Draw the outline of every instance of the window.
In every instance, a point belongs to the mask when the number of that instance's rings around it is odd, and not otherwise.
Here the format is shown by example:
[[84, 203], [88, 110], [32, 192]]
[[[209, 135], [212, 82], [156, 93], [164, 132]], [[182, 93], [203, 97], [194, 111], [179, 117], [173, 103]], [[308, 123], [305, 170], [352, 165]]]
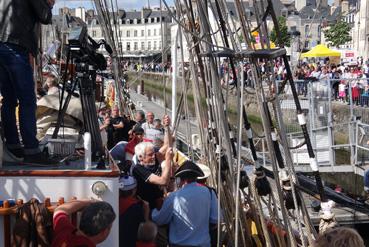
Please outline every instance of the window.
[[141, 36], [144, 37], [145, 35], [144, 34], [144, 30], [141, 30]]
[[96, 31], [94, 29], [92, 32], [92, 37], [96, 37]]
[[127, 49], [125, 50], [130, 51], [130, 42], [127, 42], [127, 48], [126, 46]]
[[118, 48], [121, 49], [122, 49], [122, 42], [118, 42]]
[[310, 31], [309, 25], [305, 25], [305, 36], [306, 38], [309, 34], [309, 30]]
[[156, 36], [156, 29], [154, 29], [154, 36]]
[[122, 35], [122, 31], [120, 29], [119, 31], [119, 37], [123, 36]]
[[138, 50], [138, 42], [134, 42], [134, 49], [135, 51]]
[[162, 45], [160, 44], [162, 44], [160, 40], [159, 43], [159, 47], [158, 48], [159, 50], [162, 49]]
[[157, 44], [157, 41], [154, 41], [153, 50], [156, 50], [157, 46], [156, 48]]
[[127, 37], [130, 37], [130, 31], [128, 29], [126, 35], [127, 33]]
[[143, 42], [141, 42], [141, 50], [145, 50], [145, 43]]
[[151, 36], [151, 30], [148, 30], [148, 36]]
[[305, 45], [304, 43], [305, 48], [309, 48], [309, 41], [305, 41]]
[[134, 30], [134, 37], [137, 37], [137, 30]]
[[148, 41], [148, 48], [146, 49], [151, 50], [151, 43], [152, 42]]

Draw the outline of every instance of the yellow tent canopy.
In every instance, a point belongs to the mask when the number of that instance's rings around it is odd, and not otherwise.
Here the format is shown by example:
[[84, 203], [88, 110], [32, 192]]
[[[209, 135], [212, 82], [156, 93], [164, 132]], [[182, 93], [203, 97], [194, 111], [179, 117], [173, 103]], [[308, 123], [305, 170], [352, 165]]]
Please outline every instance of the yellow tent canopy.
[[301, 54], [301, 57], [340, 57], [341, 55], [341, 53], [337, 51], [329, 49], [329, 48], [324, 45], [320, 44], [319, 44], [309, 51]]

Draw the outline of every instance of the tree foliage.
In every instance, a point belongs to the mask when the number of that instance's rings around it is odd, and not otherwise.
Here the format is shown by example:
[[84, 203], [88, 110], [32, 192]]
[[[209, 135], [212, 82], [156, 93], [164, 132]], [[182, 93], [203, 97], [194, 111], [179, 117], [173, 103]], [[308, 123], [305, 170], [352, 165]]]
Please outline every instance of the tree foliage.
[[[291, 38], [288, 32], [288, 28], [286, 22], [286, 17], [282, 16], [280, 16], [278, 17], [278, 21], [279, 27], [281, 40], [284, 45], [285, 46], [290, 47], [291, 43]], [[278, 41], [277, 34], [274, 26], [273, 28], [270, 37], [271, 41], [277, 44], [278, 44]]]
[[349, 24], [348, 23], [341, 20], [340, 20], [325, 30], [323, 31], [326, 39], [327, 40], [329, 45], [331, 46], [338, 47], [352, 40], [352, 36], [351, 38], [350, 33], [351, 28]]

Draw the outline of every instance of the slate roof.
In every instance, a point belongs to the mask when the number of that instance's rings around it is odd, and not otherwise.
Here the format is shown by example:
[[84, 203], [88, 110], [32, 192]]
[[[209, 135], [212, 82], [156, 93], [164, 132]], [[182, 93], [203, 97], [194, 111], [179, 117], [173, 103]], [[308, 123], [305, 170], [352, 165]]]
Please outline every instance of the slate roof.
[[[168, 22], [171, 18], [168, 11], [164, 11], [164, 9], [161, 13], [160, 10], [153, 10], [149, 11], [145, 11], [145, 15], [144, 18], [156, 18], [161, 16], [165, 17]], [[141, 19], [142, 12], [140, 11], [125, 11], [121, 13], [121, 19], [123, 20], [127, 20], [127, 19], [131, 20], [136, 19]]]
[[334, 22], [338, 20], [341, 15], [341, 9], [342, 9], [340, 5], [339, 7], [337, 7], [331, 15], [327, 17], [327, 21], [330, 22]]
[[312, 19], [314, 16], [314, 19], [318, 20], [323, 19], [327, 19], [330, 15], [330, 7], [326, 8], [322, 8], [316, 9], [312, 6], [305, 6], [300, 10], [299, 15], [302, 19]]
[[[237, 12], [236, 7], [234, 1], [227, 1], [226, 4], [228, 10], [230, 15], [236, 20], [238, 20]], [[276, 13], [277, 16], [279, 16], [282, 10], [288, 11], [288, 9], [284, 6], [280, 0], [272, 0], [274, 9]], [[251, 20], [255, 20], [255, 10], [254, 6], [251, 6], [249, 2], [243, 2], [243, 5], [244, 7], [251, 16]], [[217, 19], [218, 17], [216, 10], [216, 6], [215, 3], [212, 2], [212, 7], [215, 11], [214, 15]]]

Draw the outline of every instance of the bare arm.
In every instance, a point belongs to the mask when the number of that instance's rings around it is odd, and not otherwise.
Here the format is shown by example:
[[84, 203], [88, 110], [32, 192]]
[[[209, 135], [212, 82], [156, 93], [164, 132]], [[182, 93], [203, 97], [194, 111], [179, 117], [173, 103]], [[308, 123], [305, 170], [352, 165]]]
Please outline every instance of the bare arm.
[[171, 132], [169, 125], [170, 125], [170, 119], [168, 115], [165, 115], [163, 119], [163, 124], [165, 129], [164, 142], [163, 146], [159, 149], [157, 156], [158, 160], [161, 162], [164, 160], [167, 149], [172, 146], [173, 140]]
[[160, 185], [166, 185], [168, 182], [169, 181], [171, 168], [173, 156], [173, 152], [172, 148], [168, 148], [165, 157], [165, 166], [161, 175], [161, 176], [156, 175], [154, 174], [150, 175], [149, 179], [148, 180], [150, 183]]
[[85, 200], [74, 200], [63, 204], [57, 207], [54, 211], [54, 218], [60, 213], [66, 213], [64, 214], [70, 215], [81, 210], [95, 201], [87, 199]]

